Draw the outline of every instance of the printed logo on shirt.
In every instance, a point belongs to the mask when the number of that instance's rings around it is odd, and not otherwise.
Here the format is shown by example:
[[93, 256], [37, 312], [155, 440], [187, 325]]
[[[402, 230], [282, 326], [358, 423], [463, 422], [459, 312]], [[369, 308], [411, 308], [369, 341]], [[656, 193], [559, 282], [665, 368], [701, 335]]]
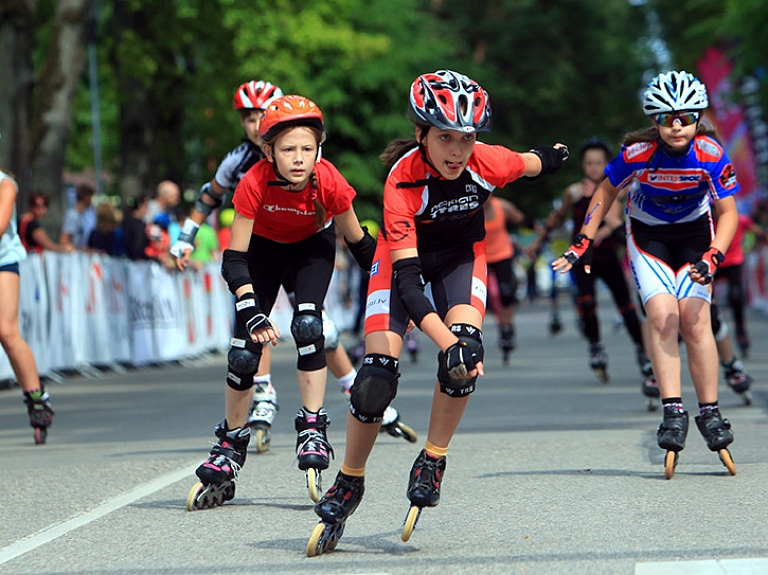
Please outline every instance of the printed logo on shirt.
[[377, 314], [389, 314], [390, 308], [390, 294], [389, 290], [377, 290], [368, 295], [366, 306], [366, 318]]
[[[443, 201], [431, 207], [430, 212], [431, 219], [436, 219], [439, 215], [463, 212], [468, 212], [480, 207], [479, 195], [476, 193], [471, 194], [460, 198], [455, 198]], [[468, 191], [472, 190], [476, 191], [475, 185], [467, 185]]]
[[643, 142], [634, 144], [626, 148], [625, 153], [625, 157], [629, 160], [637, 156], [650, 149], [654, 145], [649, 142]]
[[719, 177], [719, 180], [723, 188], [727, 189], [731, 189], [737, 185], [737, 179], [735, 170], [731, 164], [727, 164], [723, 169]]
[[387, 232], [387, 240], [394, 242], [398, 242], [408, 238], [412, 230], [411, 222], [403, 220], [394, 222], [391, 227]]
[[285, 207], [271, 204], [266, 204], [261, 207], [265, 210], [270, 213], [281, 212], [291, 212], [303, 216], [315, 216], [315, 212], [313, 211], [300, 210], [296, 208], [289, 207]]
[[377, 261], [373, 262], [369, 274], [371, 276], [378, 274], [380, 262], [380, 260], [375, 260]]

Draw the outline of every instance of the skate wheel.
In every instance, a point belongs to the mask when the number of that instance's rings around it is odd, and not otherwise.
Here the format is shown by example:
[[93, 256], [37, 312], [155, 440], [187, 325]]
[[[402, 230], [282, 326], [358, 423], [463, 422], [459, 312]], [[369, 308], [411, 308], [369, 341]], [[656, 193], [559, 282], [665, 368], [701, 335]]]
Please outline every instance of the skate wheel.
[[198, 499], [204, 489], [202, 482], [197, 482], [190, 491], [186, 503], [186, 509], [190, 512], [201, 508], [198, 505]]
[[747, 391], [746, 391], [742, 394], [742, 399], [747, 406], [752, 405], [753, 399], [751, 392]]
[[308, 468], [305, 472], [307, 486], [311, 500], [316, 503], [319, 501], [322, 496], [321, 477], [321, 471], [314, 468]]
[[611, 382], [610, 381], [608, 373], [605, 369], [599, 368], [595, 369], [594, 368], [595, 373], [598, 378], [603, 384], [607, 384]]
[[678, 452], [673, 451], [669, 450], [665, 457], [665, 479], [669, 480], [672, 478], [675, 472], [678, 461], [679, 456]]
[[36, 445], [41, 445], [46, 443], [47, 435], [47, 429], [40, 427], [34, 427], [34, 440]]
[[728, 448], [724, 448], [718, 451], [719, 457], [721, 461], [725, 466], [728, 470], [731, 476], [736, 475], [736, 468], [734, 462]]
[[401, 535], [401, 540], [404, 542], [408, 542], [417, 523], [423, 508], [415, 506], [411, 506], [405, 519]]
[[653, 397], [649, 397], [648, 399], [647, 397], [647, 410], [650, 412], [656, 411], [658, 408], [659, 404], [658, 399]]
[[270, 447], [270, 438], [269, 431], [261, 427], [257, 427], [255, 431], [256, 445], [256, 449], [258, 453], [262, 453], [268, 451]]
[[313, 557], [335, 549], [344, 531], [344, 522], [335, 525], [326, 523], [321, 521], [314, 529], [311, 535], [306, 548], [306, 556]]
[[417, 441], [418, 437], [415, 431], [407, 425], [402, 423], [403, 422], [398, 422], [398, 429], [402, 437], [403, 437], [409, 442], [414, 443]]

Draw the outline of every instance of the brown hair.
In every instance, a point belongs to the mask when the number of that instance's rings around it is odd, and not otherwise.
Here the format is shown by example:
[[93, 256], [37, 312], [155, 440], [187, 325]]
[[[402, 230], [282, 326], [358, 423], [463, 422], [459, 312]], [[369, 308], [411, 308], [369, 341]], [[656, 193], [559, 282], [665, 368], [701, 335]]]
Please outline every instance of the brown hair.
[[[625, 147], [637, 143], [657, 141], [660, 137], [658, 128], [655, 124], [652, 126], [636, 130], [626, 134], [622, 143]], [[705, 121], [701, 121], [697, 127], [696, 135], [703, 135], [711, 137], [719, 142], [720, 141], [716, 131], [712, 125]]]
[[389, 169], [410, 150], [417, 147], [420, 143], [414, 138], [399, 138], [391, 141], [379, 157], [385, 167]]
[[[318, 150], [324, 139], [324, 131], [316, 126], [302, 125], [294, 125], [287, 126], [287, 127], [262, 140], [264, 144], [272, 147], [279, 136], [291, 129], [298, 127], [304, 127], [309, 129], [314, 134], [318, 146]], [[314, 202], [315, 211], [316, 215], [315, 220], [315, 224], [317, 228], [322, 228], [325, 224], [327, 212], [321, 202], [315, 197]], [[316, 197], [319, 186], [314, 169], [310, 175], [310, 183]]]
[[32, 190], [29, 197], [28, 204], [30, 210], [36, 207], [38, 201], [42, 200], [45, 206], [48, 207], [49, 205], [49, 197], [45, 193], [40, 190]]

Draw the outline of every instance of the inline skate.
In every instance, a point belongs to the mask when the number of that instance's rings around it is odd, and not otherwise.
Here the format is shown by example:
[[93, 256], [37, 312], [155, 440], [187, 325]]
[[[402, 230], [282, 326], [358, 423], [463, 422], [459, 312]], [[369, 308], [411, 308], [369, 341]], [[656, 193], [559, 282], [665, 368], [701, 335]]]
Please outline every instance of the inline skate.
[[652, 364], [641, 346], [638, 346], [637, 359], [640, 366], [643, 379], [641, 385], [641, 390], [647, 401], [646, 404], [648, 411], [657, 411], [660, 399], [660, 393], [657, 381], [653, 373]]
[[742, 361], [735, 359], [729, 364], [723, 364], [725, 378], [727, 384], [730, 389], [741, 397], [745, 405], [752, 405], [752, 396], [750, 390], [752, 379], [745, 371]]
[[346, 520], [357, 508], [364, 493], [364, 477], [354, 477], [345, 475], [341, 471], [337, 474], [334, 484], [316, 505], [314, 511], [321, 519], [312, 532], [306, 548], [306, 553], [309, 558], [335, 549], [343, 533]]
[[651, 373], [643, 379], [641, 386], [642, 392], [646, 399], [647, 411], [655, 411], [659, 408], [660, 392], [655, 376]]
[[509, 363], [509, 357], [514, 350], [516, 346], [515, 327], [511, 324], [504, 324], [499, 327], [500, 331], [499, 340], [499, 346], [502, 352], [502, 360], [505, 365]]
[[50, 395], [43, 388], [30, 392], [24, 392], [24, 402], [27, 408], [30, 424], [33, 429], [35, 444], [40, 445], [45, 444], [47, 439], [47, 429], [52, 425], [53, 417], [55, 413], [51, 406]]
[[415, 460], [410, 473], [407, 495], [411, 505], [405, 519], [401, 536], [402, 541], [408, 542], [424, 507], [434, 507], [439, 503], [441, 483], [446, 466], [446, 457], [435, 459], [429, 456], [426, 451], [422, 450]]
[[250, 440], [251, 430], [248, 426], [228, 430], [225, 419], [216, 426], [214, 432], [219, 441], [211, 449], [209, 458], [196, 469], [196, 474], [200, 481], [195, 484], [188, 495], [186, 506], [188, 511], [212, 508], [232, 499], [235, 494], [235, 481], [246, 459], [248, 444]]
[[589, 363], [590, 367], [595, 373], [599, 380], [603, 383], [608, 384], [610, 381], [607, 370], [608, 364], [608, 357], [601, 342], [590, 343], [590, 359]]
[[298, 467], [305, 472], [306, 482], [310, 497], [315, 502], [319, 502], [322, 493], [321, 472], [329, 467], [329, 454], [333, 457], [333, 450], [327, 438], [326, 430], [330, 422], [326, 411], [322, 408], [316, 413], [311, 412], [302, 407], [297, 414], [295, 421], [295, 428], [298, 433], [296, 450], [298, 463]]
[[279, 408], [277, 402], [276, 391], [271, 382], [258, 382], [254, 384], [254, 394], [253, 401], [247, 422], [247, 424], [251, 429], [256, 441], [256, 450], [260, 453], [268, 451], [270, 446], [270, 429], [275, 417], [276, 413]]
[[665, 458], [665, 479], [671, 479], [675, 472], [679, 457], [679, 452], [684, 449], [689, 425], [689, 417], [688, 412], [663, 409], [663, 420], [657, 431], [657, 440], [660, 448], [667, 450]]
[[549, 327], [549, 331], [550, 335], [554, 336], [558, 334], [562, 329], [562, 324], [558, 312], [552, 312], [550, 318]]
[[719, 457], [724, 466], [728, 469], [730, 475], [736, 475], [736, 469], [732, 457], [727, 447], [733, 442], [734, 438], [730, 422], [721, 416], [719, 409], [708, 409], [699, 415], [695, 417], [696, 424], [709, 449], [714, 452], [718, 452]]
[[394, 437], [401, 437], [412, 443], [416, 442], [418, 438], [416, 432], [407, 425], [402, 422], [400, 418], [399, 413], [394, 407], [388, 406], [383, 415], [380, 430], [380, 432], [385, 432]]

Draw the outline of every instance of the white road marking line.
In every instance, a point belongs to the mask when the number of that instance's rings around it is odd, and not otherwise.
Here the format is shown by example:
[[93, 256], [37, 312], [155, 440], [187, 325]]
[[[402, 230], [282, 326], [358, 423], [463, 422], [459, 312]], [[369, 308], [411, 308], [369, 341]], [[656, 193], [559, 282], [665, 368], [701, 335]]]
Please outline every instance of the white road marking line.
[[54, 540], [68, 533], [103, 517], [138, 500], [150, 495], [183, 479], [193, 476], [196, 466], [179, 469], [156, 478], [125, 493], [108, 500], [92, 510], [72, 518], [64, 522], [50, 527], [37, 534], [19, 541], [0, 550], [0, 565], [12, 560]]
[[754, 558], [750, 559], [733, 559], [690, 561], [677, 561], [646, 563], [638, 563], [635, 567], [635, 575], [668, 575], [672, 572], [676, 575], [765, 575], [768, 571], [768, 558]]

